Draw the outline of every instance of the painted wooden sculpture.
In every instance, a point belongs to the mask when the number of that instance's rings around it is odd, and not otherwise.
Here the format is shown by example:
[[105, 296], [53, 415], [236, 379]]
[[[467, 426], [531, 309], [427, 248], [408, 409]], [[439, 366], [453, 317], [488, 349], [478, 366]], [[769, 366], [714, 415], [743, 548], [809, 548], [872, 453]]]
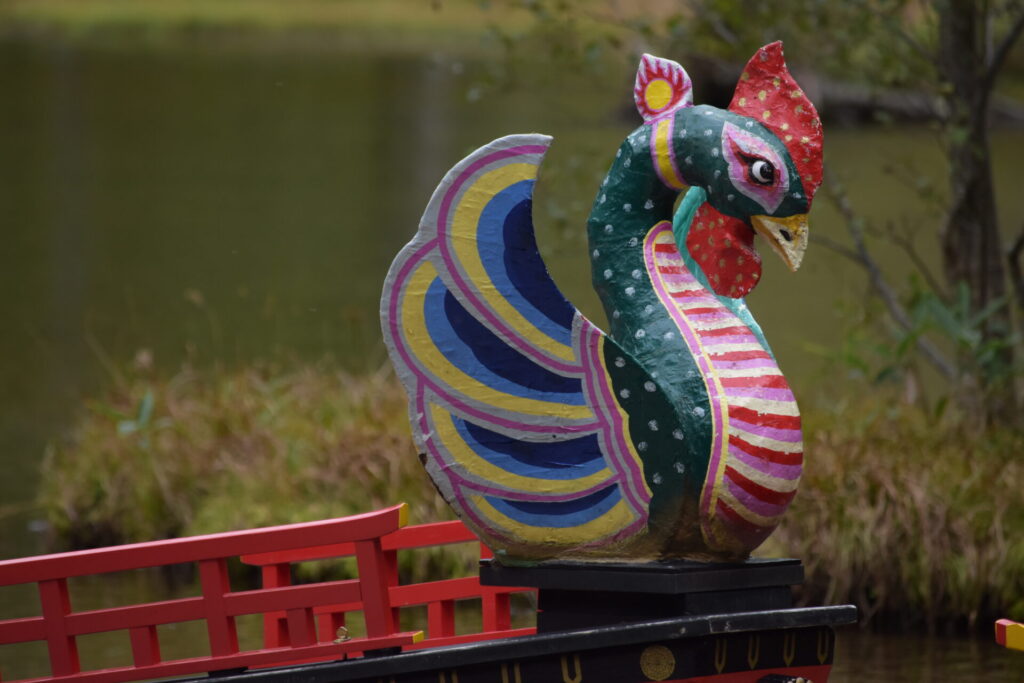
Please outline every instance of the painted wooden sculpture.
[[[753, 237], [760, 233], [793, 271], [799, 266], [808, 238], [806, 215], [821, 178], [822, 130], [815, 109], [786, 70], [780, 42], [761, 48], [747, 64], [728, 110], [693, 105], [689, 75], [675, 62], [644, 54], [636, 77], [635, 100], [644, 121], [622, 144], [597, 196], [588, 224], [594, 283], [611, 323], [606, 335], [566, 301], [548, 275], [534, 240], [530, 200], [537, 172], [551, 138], [539, 134], [505, 136], [474, 152], [448, 172], [430, 201], [414, 239], [397, 255], [385, 283], [381, 307], [384, 336], [392, 360], [409, 394], [414, 437], [429, 475], [445, 499], [506, 565], [549, 559], [643, 561], [668, 558], [743, 559], [773, 531], [795, 493], [803, 462], [800, 420], [795, 400], [743, 298], [758, 282], [761, 268]], [[688, 188], [673, 218], [677, 196]]]

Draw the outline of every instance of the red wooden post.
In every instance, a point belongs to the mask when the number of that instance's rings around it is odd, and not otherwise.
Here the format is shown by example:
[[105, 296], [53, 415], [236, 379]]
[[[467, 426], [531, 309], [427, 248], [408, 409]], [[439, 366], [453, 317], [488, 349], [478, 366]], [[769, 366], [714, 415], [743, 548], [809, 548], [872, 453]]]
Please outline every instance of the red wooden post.
[[221, 559], [203, 560], [199, 562], [201, 588], [202, 588], [211, 655], [215, 657], [238, 653], [239, 649], [235, 618], [227, 614], [224, 596], [230, 592], [230, 583], [225, 559]]
[[396, 632], [394, 612], [390, 603], [389, 586], [394, 585], [391, 580], [394, 576], [393, 561], [389, 564], [388, 559], [382, 549], [380, 537], [356, 542], [356, 553], [367, 635], [371, 637], [380, 637]]
[[428, 603], [428, 632], [430, 638], [434, 638], [454, 635], [454, 600], [444, 600]]
[[[398, 562], [398, 553], [396, 549], [385, 549], [383, 552], [384, 561], [386, 568], [387, 584], [390, 588], [399, 585]], [[400, 631], [401, 619], [401, 611], [399, 607], [392, 607], [392, 615], [393, 631]], [[390, 590], [389, 592], [389, 605], [390, 603]], [[383, 546], [383, 540], [381, 542]]]
[[316, 632], [311, 608], [296, 608], [287, 610], [287, 623], [289, 638], [289, 642], [292, 647], [299, 647], [313, 645], [317, 643]]
[[[265, 612], [263, 617], [264, 648], [273, 648], [291, 644], [288, 640], [288, 631], [284, 614], [277, 612]], [[290, 563], [277, 563], [262, 567], [262, 579], [264, 588], [276, 588], [291, 585]]]
[[156, 626], [150, 625], [131, 628], [129, 632], [134, 664], [137, 667], [154, 665], [161, 662], [160, 648]]
[[81, 672], [77, 644], [74, 635], [68, 634], [65, 618], [71, 611], [70, 600], [65, 578], [39, 581], [38, 586], [43, 616], [45, 620], [45, 628], [52, 676], [70, 675]]
[[344, 612], [331, 612], [318, 615], [318, 636], [319, 642], [325, 643], [332, 642], [339, 637], [338, 632], [346, 624], [346, 616]]
[[[508, 593], [489, 592], [485, 590], [481, 597], [482, 611], [482, 627], [483, 631], [507, 630], [511, 628], [510, 606], [510, 597]], [[493, 552], [484, 544], [480, 543], [480, 560], [493, 558]]]
[[482, 625], [483, 631], [490, 631], [507, 630], [511, 628], [510, 617], [510, 594], [503, 592], [486, 592], [481, 596], [482, 608]]

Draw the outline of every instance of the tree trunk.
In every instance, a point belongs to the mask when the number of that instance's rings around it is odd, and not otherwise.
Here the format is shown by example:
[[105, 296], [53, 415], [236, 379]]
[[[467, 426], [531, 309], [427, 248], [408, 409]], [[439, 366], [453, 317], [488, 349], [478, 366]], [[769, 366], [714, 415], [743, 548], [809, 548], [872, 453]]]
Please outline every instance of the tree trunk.
[[[987, 124], [992, 83], [986, 77], [986, 44], [985, 3], [974, 0], [944, 0], [939, 5], [939, 45], [938, 66], [941, 77], [950, 85], [947, 97], [949, 116], [947, 123], [950, 169], [950, 210], [942, 237], [942, 249], [945, 274], [952, 290], [964, 283], [969, 289], [972, 314], [1006, 297], [1006, 277], [994, 195]], [[964, 351], [959, 359], [962, 383], [961, 391], [965, 406], [987, 421], [1012, 420], [1014, 404], [1011, 378], [1012, 348], [1005, 342], [1011, 330], [1009, 306], [1003, 306], [983, 322], [980, 330], [983, 344], [996, 344], [999, 349], [992, 361], [979, 365], [977, 355]]]

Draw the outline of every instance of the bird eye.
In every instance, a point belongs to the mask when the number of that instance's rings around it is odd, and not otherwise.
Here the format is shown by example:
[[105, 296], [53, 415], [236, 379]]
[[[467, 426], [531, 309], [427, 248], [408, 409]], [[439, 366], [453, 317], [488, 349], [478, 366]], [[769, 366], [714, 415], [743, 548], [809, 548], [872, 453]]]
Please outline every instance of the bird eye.
[[763, 185], [769, 185], [773, 183], [775, 178], [775, 170], [771, 163], [762, 159], [756, 159], [751, 164], [749, 168], [750, 179], [754, 182]]

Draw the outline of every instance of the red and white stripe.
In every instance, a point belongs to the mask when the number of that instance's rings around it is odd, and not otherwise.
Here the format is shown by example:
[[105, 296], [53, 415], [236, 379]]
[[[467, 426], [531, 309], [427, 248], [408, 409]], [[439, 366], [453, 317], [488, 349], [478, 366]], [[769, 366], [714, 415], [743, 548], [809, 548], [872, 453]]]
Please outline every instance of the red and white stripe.
[[653, 238], [655, 271], [649, 275], [660, 280], [661, 288], [656, 287], [694, 354], [706, 360], [709, 396], [718, 401], [721, 410], [713, 410], [716, 431], [726, 437], [716, 441], [721, 452], [712, 455], [702, 501], [711, 514], [712, 526], [705, 529], [721, 543], [723, 531], [751, 549], [769, 536], [795, 494], [802, 468], [802, 437], [799, 411], [794, 397], [775, 360], [746, 325], [713, 294], [702, 286], [687, 268], [678, 251], [671, 230], [663, 230]]

